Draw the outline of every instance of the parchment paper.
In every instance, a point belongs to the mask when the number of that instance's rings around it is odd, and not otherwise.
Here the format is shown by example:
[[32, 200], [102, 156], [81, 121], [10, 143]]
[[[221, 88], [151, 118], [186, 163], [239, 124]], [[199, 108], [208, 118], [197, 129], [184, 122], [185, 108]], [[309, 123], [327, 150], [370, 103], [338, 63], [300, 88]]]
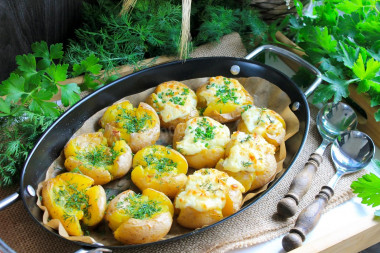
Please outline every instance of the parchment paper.
[[[239, 81], [253, 97], [255, 106], [268, 108], [274, 110], [282, 116], [286, 124], [286, 132], [285, 141], [299, 131], [299, 121], [289, 107], [291, 100], [280, 88], [264, 79], [257, 77], [249, 78], [237, 78]], [[59, 234], [69, 240], [80, 241], [91, 244], [96, 242], [102, 244], [110, 246], [122, 244], [114, 239], [112, 232], [104, 221], [95, 228], [90, 231], [90, 236], [69, 236], [61, 223], [58, 219], [50, 219], [48, 211], [42, 204], [40, 198], [43, 182], [38, 185], [37, 193], [38, 197], [37, 204], [44, 213], [42, 223], [48, 227], [57, 230]], [[119, 193], [127, 189], [131, 189], [136, 192], [140, 192], [138, 188], [132, 183], [129, 172], [125, 177], [111, 182], [103, 186], [106, 191], [108, 197]], [[79, 135], [98, 131], [100, 128], [98, 122], [107, 108], [98, 112], [88, 119], [83, 125], [73, 136], [74, 137]], [[64, 152], [51, 164], [46, 174], [45, 181], [65, 171], [64, 166]], [[144, 102], [149, 95], [154, 91], [154, 87], [143, 92], [127, 96], [117, 102], [128, 100], [136, 107], [140, 102]], [[277, 163], [277, 171], [270, 181], [283, 170], [283, 162], [286, 156], [286, 150], [285, 143], [282, 143], [275, 155]], [[176, 223], [176, 218], [174, 218], [173, 224], [169, 233], [162, 240], [188, 233], [193, 230], [184, 228]], [[172, 145], [172, 140], [173, 132], [166, 129], [161, 129], [160, 137], [156, 144], [167, 145]], [[209, 77], [181, 81], [194, 90], [207, 82]], [[262, 187], [244, 195], [243, 203], [267, 189], [269, 183]], [[227, 124], [231, 132], [236, 131], [238, 121]], [[189, 169], [188, 175], [195, 170]]]

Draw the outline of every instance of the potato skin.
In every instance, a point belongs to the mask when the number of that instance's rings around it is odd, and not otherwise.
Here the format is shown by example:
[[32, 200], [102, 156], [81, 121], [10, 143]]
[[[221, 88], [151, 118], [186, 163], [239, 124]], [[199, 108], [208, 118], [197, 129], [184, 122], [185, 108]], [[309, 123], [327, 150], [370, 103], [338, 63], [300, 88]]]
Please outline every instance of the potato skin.
[[[64, 153], [66, 158], [64, 164], [65, 168], [69, 171], [73, 171], [78, 169], [84, 174], [94, 179], [95, 184], [103, 185], [115, 179], [122, 177], [130, 170], [132, 163], [132, 155], [131, 150], [124, 140], [117, 140], [112, 148], [108, 147], [107, 141], [102, 132], [97, 132], [95, 133], [82, 134], [70, 140], [64, 147]], [[111, 149], [119, 154], [114, 160], [112, 165], [90, 164], [79, 154], [84, 154], [92, 149], [104, 150], [100, 153], [105, 154], [105, 157], [111, 155], [109, 153]]]
[[[74, 236], [83, 236], [83, 231], [80, 224], [80, 219], [86, 226], [95, 226], [103, 219], [106, 208], [106, 195], [102, 186], [93, 186], [94, 180], [87, 176], [75, 173], [68, 172], [59, 175], [44, 182], [42, 190], [42, 203], [47, 209], [51, 218], [60, 220], [68, 234]], [[78, 194], [79, 191], [82, 201], [84, 194], [88, 199], [88, 203], [82, 203], [80, 209], [67, 208], [56, 202], [56, 200], [59, 196], [60, 201], [68, 201], [71, 194]], [[75, 187], [77, 192], [75, 192], [69, 187], [70, 185]], [[86, 216], [84, 211], [86, 208], [89, 215]], [[60, 191], [65, 193], [58, 195]], [[75, 205], [79, 205], [77, 201]], [[62, 200], [63, 197], [66, 200]]]
[[[134, 168], [131, 174], [131, 178], [133, 182], [140, 190], [144, 190], [148, 188], [151, 188], [156, 190], [162, 192], [170, 198], [174, 198], [180, 190], [185, 184], [187, 180], [186, 174], [188, 169], [188, 165], [186, 159], [180, 153], [173, 149], [159, 145], [153, 145], [144, 148], [136, 153], [133, 159], [133, 166]], [[160, 161], [161, 161], [161, 166], [165, 166], [165, 171], [160, 171], [157, 167], [156, 161], [150, 161], [150, 165], [148, 163], [147, 157], [153, 157]], [[171, 163], [177, 164], [171, 167]], [[163, 162], [167, 158], [167, 163]], [[166, 168], [171, 168], [170, 170]]]
[[158, 241], [166, 235], [170, 231], [171, 225], [172, 216], [167, 212], [158, 215], [150, 220], [146, 220], [130, 219], [122, 224], [114, 233], [115, 238], [119, 241], [125, 244], [140, 244]]
[[219, 210], [212, 210], [205, 212], [201, 212], [196, 210], [196, 209], [190, 207], [186, 207], [188, 208], [181, 209], [178, 216], [177, 221], [181, 226], [192, 229], [200, 228], [206, 226], [211, 225], [223, 219], [223, 215], [221, 211]]
[[[208, 86], [211, 80], [216, 79], [216, 80], [224, 77], [219, 76], [216, 77], [212, 77], [209, 82], [199, 87], [196, 92], [198, 99], [198, 103], [197, 107], [205, 109], [202, 115], [210, 117], [222, 123], [232, 122], [237, 120], [241, 117], [241, 113], [244, 111], [244, 106], [253, 104], [253, 97], [243, 88], [242, 90], [245, 96], [246, 100], [243, 104], [239, 104], [227, 103], [226, 104], [220, 103], [212, 103], [208, 104], [205, 98], [200, 94], [207, 89], [207, 85]], [[221, 113], [222, 110], [225, 113]]]
[[160, 119], [160, 123], [161, 127], [171, 129], [175, 129], [175, 128], [179, 123], [183, 123], [192, 118], [195, 117], [199, 116], [199, 113], [196, 107], [192, 108], [192, 109], [189, 114], [172, 120], [167, 122], [164, 121], [161, 115], [162, 110], [156, 105], [154, 101], [156, 100], [157, 94], [166, 90], [169, 88], [175, 90], [177, 86], [178, 88], [182, 89], [184, 88], [189, 89], [189, 96], [193, 97], [193, 99], [197, 100], [197, 96], [195, 95], [194, 91], [184, 84], [180, 82], [174, 81], [170, 81], [162, 83], [161, 84], [157, 86], [154, 92], [155, 93], [150, 94], [146, 101], [146, 103], [156, 110]]
[[[224, 148], [218, 147], [215, 148], [202, 150], [202, 151], [196, 154], [192, 155], [183, 155], [186, 159], [189, 165], [189, 167], [196, 169], [207, 168], [213, 168], [221, 158], [223, 158], [225, 154], [225, 152]], [[179, 123], [175, 129], [173, 136], [173, 148], [177, 150], [177, 142], [179, 142], [184, 138], [185, 134], [186, 127], [186, 123]]]
[[139, 244], [157, 241], [164, 237], [169, 231], [171, 227], [173, 219], [173, 205], [169, 198], [162, 193], [158, 191], [148, 188], [143, 191], [142, 198], [147, 197], [151, 201], [158, 201], [159, 205], [161, 209], [150, 217], [145, 219], [140, 219], [134, 218], [120, 207], [119, 207], [118, 203], [130, 196], [136, 196], [132, 190], [128, 190], [121, 193], [110, 202], [106, 212], [105, 219], [108, 223], [109, 227], [114, 231], [114, 235], [117, 240], [125, 244]]
[[[134, 153], [146, 146], [152, 145], [158, 140], [160, 133], [160, 127], [159, 118], [155, 110], [149, 105], [143, 102], [141, 102], [135, 110], [129, 101], [123, 101], [115, 104], [109, 107], [102, 117], [99, 122], [104, 129], [104, 135], [107, 139], [110, 146], [116, 141], [119, 140], [125, 140], [128, 144]], [[136, 132], [129, 133], [121, 126], [122, 122], [117, 123], [118, 112], [117, 107], [120, 106], [127, 112], [130, 112], [138, 117], [145, 114], [151, 117], [147, 122], [143, 129]]]

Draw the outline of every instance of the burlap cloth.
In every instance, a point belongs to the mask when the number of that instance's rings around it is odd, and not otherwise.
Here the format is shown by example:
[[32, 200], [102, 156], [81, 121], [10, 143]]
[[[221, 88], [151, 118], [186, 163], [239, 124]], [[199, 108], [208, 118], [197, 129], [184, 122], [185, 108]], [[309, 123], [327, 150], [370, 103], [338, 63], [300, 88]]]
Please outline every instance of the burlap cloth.
[[[286, 193], [292, 180], [301, 169], [311, 153], [317, 148], [321, 141], [315, 123], [317, 109], [311, 105], [311, 118], [309, 135], [303, 150], [292, 168], [273, 189], [251, 207], [221, 224], [198, 234], [177, 241], [156, 245], [152, 247], [141, 247], [129, 250], [128, 252], [223, 252], [233, 249], [249, 246], [275, 238], [287, 232], [294, 225], [295, 217], [285, 220], [276, 215], [276, 206], [278, 202]], [[73, 252], [79, 249], [79, 246], [46, 232], [41, 226], [34, 222], [21, 201], [0, 212], [0, 238], [17, 252]], [[244, 57], [247, 53], [238, 34], [232, 34], [224, 37], [219, 44], [211, 44], [200, 47], [193, 53], [192, 57], [209, 56], [225, 56]], [[311, 202], [322, 186], [326, 184], [335, 172], [333, 168], [330, 156], [330, 148], [325, 151], [324, 160], [315, 177], [311, 188], [301, 201], [299, 207], [303, 208]], [[325, 211], [327, 211], [348, 200], [354, 196], [350, 189], [351, 182], [366, 172], [365, 171], [345, 176], [338, 182], [334, 196], [330, 201]], [[0, 189], [0, 200], [17, 190], [17, 186], [6, 189]]]

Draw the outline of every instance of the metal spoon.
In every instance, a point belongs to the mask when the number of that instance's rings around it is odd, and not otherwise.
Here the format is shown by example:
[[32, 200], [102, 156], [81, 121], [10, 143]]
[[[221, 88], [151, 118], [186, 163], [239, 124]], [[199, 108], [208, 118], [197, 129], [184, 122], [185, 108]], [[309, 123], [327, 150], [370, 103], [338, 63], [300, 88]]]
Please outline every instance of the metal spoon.
[[325, 148], [339, 135], [343, 134], [343, 133], [356, 128], [357, 122], [357, 117], [353, 109], [346, 104], [340, 102], [336, 104], [329, 103], [322, 107], [318, 113], [316, 122], [318, 130], [323, 139], [322, 143], [313, 154], [311, 154], [309, 159], [302, 170], [297, 175], [293, 180], [288, 192], [282, 200], [277, 204], [277, 212], [285, 217], [291, 217], [298, 211], [298, 204], [300, 200], [310, 188], [314, 176], [323, 159], [322, 158]]
[[375, 147], [373, 142], [369, 136], [359, 131], [350, 131], [337, 138], [334, 142], [331, 150], [331, 154], [336, 171], [336, 173], [326, 186], [323, 186], [313, 202], [301, 212], [295, 223], [295, 227], [290, 230], [289, 234], [284, 237], [282, 241], [283, 248], [287, 251], [289, 251], [301, 246], [306, 236], [315, 226], [319, 220], [322, 212], [329, 200], [333, 195], [335, 186], [338, 181], [344, 174], [356, 172], [367, 166], [371, 161], [375, 152]]

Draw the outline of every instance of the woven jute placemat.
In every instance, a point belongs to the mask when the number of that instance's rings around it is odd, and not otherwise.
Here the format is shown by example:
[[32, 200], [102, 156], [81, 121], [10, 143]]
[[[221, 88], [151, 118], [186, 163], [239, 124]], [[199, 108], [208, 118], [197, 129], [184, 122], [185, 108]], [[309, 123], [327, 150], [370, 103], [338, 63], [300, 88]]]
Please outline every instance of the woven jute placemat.
[[[203, 232], [178, 240], [149, 247], [140, 247], [127, 250], [131, 252], [147, 253], [152, 252], [225, 252], [232, 249], [246, 247], [270, 240], [283, 234], [293, 227], [297, 215], [286, 220], [276, 214], [276, 205], [287, 192], [292, 180], [302, 168], [310, 155], [322, 141], [315, 124], [317, 109], [311, 105], [311, 118], [309, 135], [303, 150], [292, 168], [274, 188], [253, 205], [241, 213], [222, 223]], [[17, 252], [73, 252], [81, 248], [71, 242], [47, 232], [41, 226], [35, 223], [20, 200], [0, 213], [0, 238]], [[219, 44], [215, 43], [202, 46], [193, 53], [191, 57], [210, 56], [223, 56], [244, 57], [247, 53], [238, 34], [232, 34], [224, 37]], [[331, 149], [326, 149], [324, 160], [314, 178], [311, 188], [301, 201], [299, 205], [301, 209], [311, 203], [321, 187], [326, 184], [335, 172], [329, 154]], [[327, 211], [348, 200], [354, 196], [350, 188], [351, 182], [366, 173], [363, 171], [358, 173], [345, 176], [338, 182], [335, 192], [326, 209]], [[5, 189], [0, 189], [0, 200], [18, 190], [17, 186]], [[121, 252], [124, 250], [117, 250], [114, 252]]]

